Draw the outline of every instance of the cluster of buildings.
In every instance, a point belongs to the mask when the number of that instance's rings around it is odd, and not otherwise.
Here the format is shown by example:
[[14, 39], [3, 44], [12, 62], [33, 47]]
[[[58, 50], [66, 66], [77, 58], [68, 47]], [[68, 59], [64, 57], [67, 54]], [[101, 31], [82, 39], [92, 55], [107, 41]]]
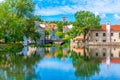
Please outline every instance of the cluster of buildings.
[[[101, 28], [99, 29], [93, 28], [87, 36], [85, 40], [87, 40], [87, 44], [90, 45], [120, 45], [120, 25], [111, 25], [110, 22], [105, 23], [107, 24], [101, 25]], [[50, 32], [49, 39], [59, 39], [55, 34], [55, 33], [57, 29], [57, 24], [53, 23], [37, 22], [35, 23], [38, 25], [36, 25], [38, 29], [37, 30], [41, 35], [42, 33], [41, 38], [39, 42], [39, 44], [44, 43], [45, 39], [45, 30], [50, 30], [51, 34]], [[81, 35], [80, 35], [76, 37], [71, 41], [73, 45], [74, 44], [75, 44], [79, 42], [79, 43], [83, 41], [84, 41], [84, 37], [82, 33]], [[67, 26], [63, 26], [63, 33], [64, 33], [70, 30], [73, 26], [74, 25], [65, 25]]]
[[[39, 33], [41, 36], [39, 40], [38, 39], [38, 44], [43, 44], [46, 42], [44, 41], [48, 39], [51, 40], [58, 40], [59, 38], [59, 37], [55, 35], [55, 33], [57, 30], [57, 24], [56, 23], [52, 23], [40, 22], [35, 21], [35, 26], [36, 24], [37, 30], [35, 31], [39, 32]], [[73, 26], [74, 25], [65, 25], [67, 26], [63, 26], [63, 33], [65, 33], [70, 30]], [[45, 31], [46, 30], [50, 31], [50, 32], [49, 36], [46, 36]]]

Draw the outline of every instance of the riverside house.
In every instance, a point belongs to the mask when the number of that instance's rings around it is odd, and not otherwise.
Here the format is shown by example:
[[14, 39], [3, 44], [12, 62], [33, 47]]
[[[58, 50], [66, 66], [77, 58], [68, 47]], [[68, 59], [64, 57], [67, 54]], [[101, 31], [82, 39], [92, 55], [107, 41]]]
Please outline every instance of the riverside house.
[[120, 25], [110, 25], [109, 21], [108, 23], [107, 21], [106, 25], [102, 25], [101, 29], [93, 29], [90, 34], [90, 41], [89, 42], [98, 44], [98, 43], [102, 44], [100, 43], [106, 44], [104, 43], [109, 44], [117, 44], [115, 43], [119, 44], [120, 42]]
[[[92, 29], [89, 35], [89, 38], [87, 43], [89, 44], [87, 45], [120, 45], [120, 25], [112, 25], [108, 22], [107, 21], [106, 25], [101, 25], [101, 28], [99, 29]], [[83, 35], [79, 36], [76, 36], [78, 37], [74, 38], [75, 41], [79, 41], [83, 40]]]

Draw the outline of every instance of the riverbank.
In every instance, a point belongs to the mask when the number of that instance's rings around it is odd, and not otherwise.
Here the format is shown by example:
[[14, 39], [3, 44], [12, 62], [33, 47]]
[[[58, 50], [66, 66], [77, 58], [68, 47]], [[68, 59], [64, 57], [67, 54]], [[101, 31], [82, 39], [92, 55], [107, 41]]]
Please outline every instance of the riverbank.
[[0, 52], [17, 52], [21, 51], [21, 50], [23, 47], [23, 45], [19, 43], [15, 43], [17, 44], [0, 44]]

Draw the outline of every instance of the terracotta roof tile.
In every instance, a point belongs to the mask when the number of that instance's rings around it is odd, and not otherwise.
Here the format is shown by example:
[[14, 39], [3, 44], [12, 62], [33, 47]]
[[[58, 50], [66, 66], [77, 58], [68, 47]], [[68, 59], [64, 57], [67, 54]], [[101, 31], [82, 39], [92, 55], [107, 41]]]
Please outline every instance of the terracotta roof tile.
[[[118, 58], [112, 58], [114, 59], [110, 59], [110, 63], [119, 63], [120, 65], [120, 59]], [[105, 62], [106, 62], [106, 59], [104, 58], [100, 61]]]
[[74, 48], [77, 50], [85, 50], [82, 48]]
[[[111, 26], [111, 31], [120, 31], [120, 25], [111, 25], [110, 28]], [[102, 25], [102, 30], [106, 30], [106, 25]]]
[[74, 39], [76, 40], [83, 40], [83, 38], [78, 37], [76, 38]]
[[[111, 29], [111, 31], [120, 31], [120, 25], [110, 25]], [[105, 31], [106, 29], [106, 25], [100, 25], [102, 26], [101, 29], [95, 29], [95, 28], [91, 30], [100, 30]]]

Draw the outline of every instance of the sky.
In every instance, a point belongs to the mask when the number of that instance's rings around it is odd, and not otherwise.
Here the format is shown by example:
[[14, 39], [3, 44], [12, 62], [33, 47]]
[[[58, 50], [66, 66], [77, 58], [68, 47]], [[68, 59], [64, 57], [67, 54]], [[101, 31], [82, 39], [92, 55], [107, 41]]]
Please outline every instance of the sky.
[[112, 23], [110, 24], [120, 24], [120, 0], [32, 0], [34, 1], [36, 5], [35, 6], [35, 15], [40, 15], [43, 20], [46, 21], [60, 21], [63, 16], [64, 16], [68, 17], [68, 21], [75, 21], [74, 14], [75, 12], [83, 10], [87, 11], [91, 11], [92, 12], [96, 14], [94, 15], [99, 15], [101, 18], [101, 24], [105, 24], [108, 21]]
[[[38, 16], [41, 16], [42, 20], [45, 21], [61, 21], [64, 16], [68, 18], [68, 21], [75, 21], [74, 14], [75, 12], [84, 10], [86, 11], [90, 11], [94, 13], [96, 14], [94, 15], [99, 15], [101, 19], [101, 24], [104, 24], [109, 21], [112, 24], [120, 24], [120, 0], [33, 0], [33, 1], [35, 4], [35, 10], [34, 14]], [[5, 0], [0, 0], [0, 2], [3, 1]]]

